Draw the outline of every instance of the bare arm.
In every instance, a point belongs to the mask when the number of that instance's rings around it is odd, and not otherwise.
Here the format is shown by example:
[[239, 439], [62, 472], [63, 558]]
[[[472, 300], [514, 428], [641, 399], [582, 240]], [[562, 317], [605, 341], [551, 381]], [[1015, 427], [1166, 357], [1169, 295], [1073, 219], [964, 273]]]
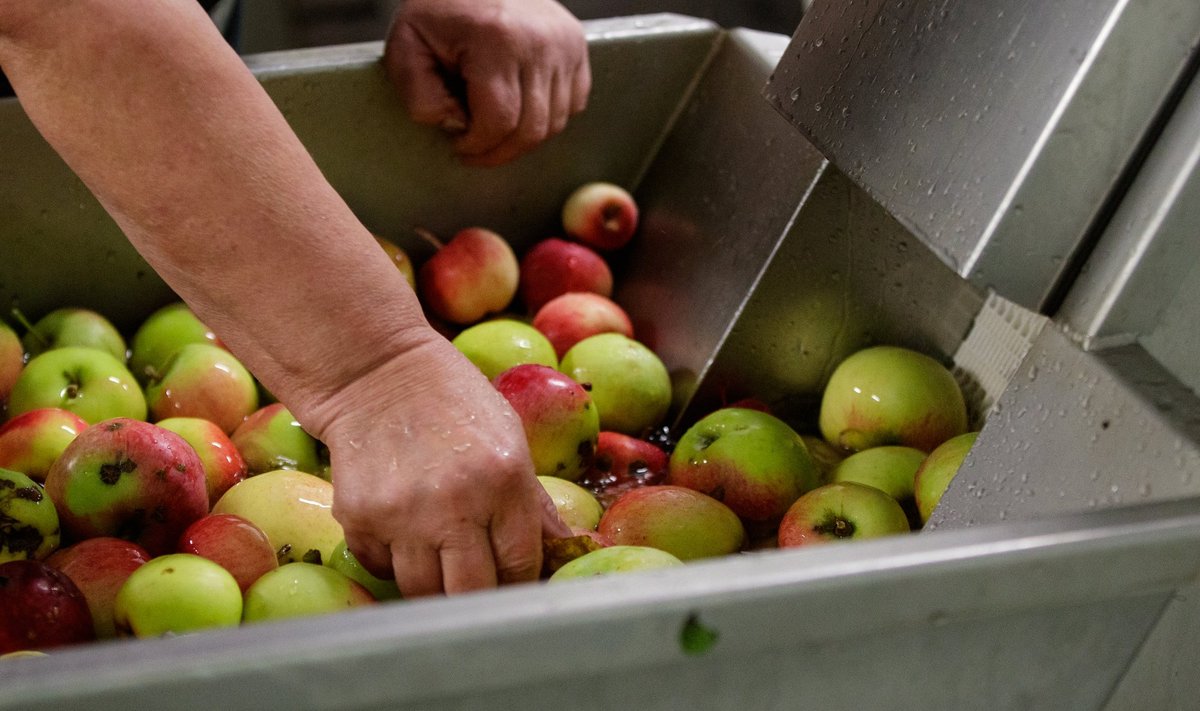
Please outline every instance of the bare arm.
[[96, 195], [145, 258], [313, 434], [330, 445], [335, 475], [335, 509], [352, 549], [376, 572], [392, 568], [405, 594], [469, 589], [536, 575], [543, 525], [562, 531], [545, 509], [517, 420], [488, 382], [424, 321], [414, 294], [323, 176], [251, 74], [192, 0], [0, 0], [0, 60], [32, 121]]

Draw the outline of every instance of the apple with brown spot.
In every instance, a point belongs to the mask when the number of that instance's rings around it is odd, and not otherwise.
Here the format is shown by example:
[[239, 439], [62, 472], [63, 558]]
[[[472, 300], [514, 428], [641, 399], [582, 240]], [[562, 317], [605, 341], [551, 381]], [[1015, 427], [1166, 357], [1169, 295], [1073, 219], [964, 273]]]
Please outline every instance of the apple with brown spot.
[[180, 435], [144, 421], [118, 418], [94, 424], [75, 438], [51, 468], [46, 480], [46, 492], [56, 504], [65, 537], [72, 542], [99, 536], [113, 536], [138, 543], [153, 555], [160, 555], [173, 550], [180, 534], [188, 525], [208, 512], [208, 497], [203, 465], [193, 449]]

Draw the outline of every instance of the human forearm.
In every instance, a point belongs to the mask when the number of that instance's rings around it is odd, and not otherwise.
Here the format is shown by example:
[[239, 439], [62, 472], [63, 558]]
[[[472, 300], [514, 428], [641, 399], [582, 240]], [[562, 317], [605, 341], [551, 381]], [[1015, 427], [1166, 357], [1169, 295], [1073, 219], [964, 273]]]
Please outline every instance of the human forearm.
[[0, 5], [0, 63], [11, 76], [25, 108], [45, 136], [98, 197], [142, 254], [275, 392], [301, 410], [323, 400], [329, 391], [409, 347], [410, 327], [424, 323], [412, 294], [338, 195], [329, 186], [265, 93], [193, 2], [75, 0], [53, 4], [9, 0]]

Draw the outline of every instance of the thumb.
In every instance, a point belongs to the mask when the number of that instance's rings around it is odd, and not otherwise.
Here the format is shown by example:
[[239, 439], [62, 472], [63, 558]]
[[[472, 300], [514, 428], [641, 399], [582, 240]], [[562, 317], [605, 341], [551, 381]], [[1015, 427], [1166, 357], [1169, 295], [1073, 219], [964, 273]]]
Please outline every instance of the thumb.
[[573, 535], [571, 530], [561, 518], [552, 499], [546, 491], [539, 485], [538, 499], [542, 515], [542, 524], [543, 538], [563, 538]]
[[385, 50], [384, 65], [387, 76], [399, 93], [412, 119], [419, 124], [438, 126], [450, 132], [461, 133], [468, 126], [468, 118], [463, 103], [456, 94], [455, 86], [461, 85], [461, 79], [441, 64], [432, 48], [423, 41], [417, 32], [407, 25], [397, 23], [390, 36]]

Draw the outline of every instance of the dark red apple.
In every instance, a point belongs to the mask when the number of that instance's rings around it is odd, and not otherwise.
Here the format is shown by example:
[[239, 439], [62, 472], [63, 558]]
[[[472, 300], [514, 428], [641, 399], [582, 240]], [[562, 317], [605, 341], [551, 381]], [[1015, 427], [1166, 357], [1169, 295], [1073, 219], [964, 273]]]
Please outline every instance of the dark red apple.
[[204, 557], [219, 564], [233, 575], [243, 593], [263, 574], [278, 567], [278, 561], [275, 550], [264, 532], [248, 520], [235, 514], [217, 513], [205, 516], [192, 523], [180, 537], [178, 551]]
[[101, 639], [115, 637], [116, 632], [113, 620], [114, 605], [117, 593], [131, 573], [151, 558], [149, 552], [135, 543], [112, 537], [98, 537], [85, 540], [51, 554], [46, 563], [64, 573], [75, 583], [86, 599], [91, 614], [96, 637]]
[[22, 650], [42, 650], [94, 640], [94, 629], [87, 602], [83, 594], [67, 575], [37, 560], [19, 560], [0, 564], [0, 655]]
[[545, 304], [556, 297], [571, 292], [593, 293], [607, 297], [612, 295], [613, 281], [611, 270], [603, 257], [585, 245], [557, 238], [548, 238], [537, 243], [526, 252], [519, 263], [519, 293], [529, 313], [534, 314]]
[[188, 525], [208, 512], [208, 495], [203, 466], [193, 448], [178, 434], [143, 421], [118, 418], [94, 424], [76, 437], [51, 468], [46, 480], [46, 492], [56, 504], [65, 537], [75, 541], [98, 536], [113, 536], [136, 542], [156, 556], [172, 551], [181, 533]]

